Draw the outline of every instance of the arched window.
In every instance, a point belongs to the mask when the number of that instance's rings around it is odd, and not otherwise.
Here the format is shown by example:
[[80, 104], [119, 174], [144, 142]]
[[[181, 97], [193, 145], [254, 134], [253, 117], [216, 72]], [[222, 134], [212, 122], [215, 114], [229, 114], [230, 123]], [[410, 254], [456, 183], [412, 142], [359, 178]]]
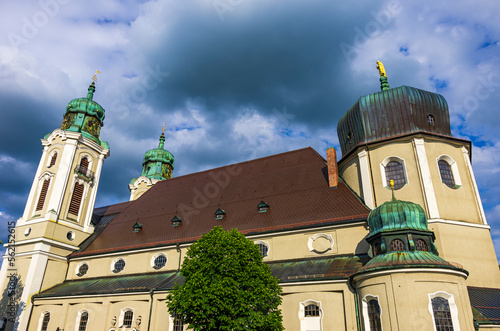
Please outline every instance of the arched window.
[[438, 164], [441, 178], [442, 182], [446, 185], [451, 188], [455, 188], [455, 182], [453, 174], [451, 168], [450, 164], [444, 160], [438, 160]]
[[374, 299], [370, 299], [367, 304], [368, 312], [368, 316], [370, 327], [370, 331], [381, 331], [382, 329], [380, 315], [380, 306], [378, 302], [378, 300]]
[[123, 327], [130, 327], [132, 326], [133, 318], [133, 311], [132, 311], [129, 310], [124, 313], [123, 322]]
[[417, 239], [415, 243], [415, 249], [419, 251], [428, 251], [427, 245], [425, 241], [421, 239]]
[[387, 186], [390, 186], [390, 180], [394, 180], [394, 189], [397, 190], [401, 188], [406, 184], [406, 180], [404, 167], [402, 163], [400, 163], [397, 161], [391, 161], [386, 165], [385, 169], [386, 181]]
[[78, 331], [86, 331], [87, 327], [88, 319], [89, 317], [88, 312], [84, 311], [86, 312], [82, 312], [80, 316], [80, 319]]
[[44, 180], [41, 191], [40, 192], [39, 199], [36, 207], [36, 211], [39, 211], [43, 209], [43, 208], [47, 193], [50, 183], [50, 178]]
[[449, 331], [449, 330], [453, 331], [453, 324], [452, 317], [448, 300], [442, 297], [437, 296], [431, 299], [435, 325], [437, 331]]
[[175, 314], [173, 322], [173, 331], [183, 331], [184, 329], [183, 321], [182, 316], [178, 315], [180, 314]]
[[321, 306], [321, 302], [316, 301], [312, 300], [307, 300], [307, 301], [300, 303], [299, 309], [300, 329], [302, 331], [311, 331], [309, 330], [319, 331], [323, 330], [322, 325], [323, 312]]
[[88, 158], [85, 157], [81, 159], [80, 166], [85, 169], [81, 169], [83, 170], [87, 170], [89, 165], [89, 161]]
[[75, 183], [71, 200], [69, 208], [69, 213], [74, 214], [72, 215], [78, 216], [81, 202], [83, 195], [84, 189], [84, 185], [79, 183]]
[[391, 251], [404, 251], [405, 249], [405, 243], [400, 239], [395, 239], [391, 241]]
[[50, 314], [49, 312], [45, 312], [44, 314], [43, 312], [42, 324], [40, 330], [41, 331], [46, 331], [48, 330], [48, 326], [50, 321]]
[[442, 183], [443, 183], [450, 188], [455, 189], [460, 188], [462, 184], [459, 173], [457, 164], [450, 156], [446, 155], [442, 155], [437, 158], [437, 163]]
[[408, 180], [406, 172], [404, 159], [402, 159], [396, 156], [390, 156], [385, 159], [380, 165], [381, 168], [382, 182], [385, 187], [390, 188], [390, 180], [394, 180], [394, 189], [396, 190], [400, 189], [405, 186], [408, 182]]

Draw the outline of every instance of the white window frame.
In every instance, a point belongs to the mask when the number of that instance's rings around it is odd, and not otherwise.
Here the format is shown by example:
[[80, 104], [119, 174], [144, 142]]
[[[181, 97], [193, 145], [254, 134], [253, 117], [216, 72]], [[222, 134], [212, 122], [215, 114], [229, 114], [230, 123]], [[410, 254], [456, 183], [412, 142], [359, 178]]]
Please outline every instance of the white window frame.
[[[124, 307], [126, 308], [122, 308], [121, 311], [118, 322], [118, 329], [125, 329], [123, 330], [131, 329], [133, 328], [133, 324], [135, 315], [135, 311], [133, 308], [129, 307]], [[133, 313], [132, 322], [132, 326], [131, 324], [130, 328], [124, 326], [124, 316], [126, 312], [127, 312], [130, 311]]]
[[439, 291], [437, 292], [428, 294], [429, 299], [428, 308], [430, 314], [433, 322], [434, 330], [437, 330], [435, 323], [433, 307], [432, 306], [432, 298], [440, 297], [448, 300], [449, 307], [453, 325], [453, 329], [456, 331], [460, 331], [460, 328], [458, 316], [458, 309], [454, 299], [453, 295], [443, 291]]
[[[75, 269], [75, 275], [79, 277], [81, 277], [85, 276], [88, 272], [88, 271], [90, 268], [88, 263], [86, 262], [82, 262], [78, 264], [77, 265]], [[79, 270], [82, 265], [84, 265], [85, 263], [88, 267], [87, 273], [83, 275], [79, 275]]]
[[[300, 322], [300, 331], [323, 331], [323, 326], [322, 322], [323, 318], [323, 311], [321, 301], [317, 301], [312, 299], [309, 299], [299, 303], [299, 311], [298, 315]], [[309, 305], [314, 304], [318, 306], [319, 310], [319, 317], [306, 317], [305, 314], [305, 307]], [[313, 319], [319, 319], [319, 323], [320, 329], [318, 330], [310, 329], [307, 322]]]
[[[322, 233], [318, 233], [308, 238], [308, 247], [310, 252], [313, 252], [318, 254], [322, 254], [327, 252], [331, 250], [333, 250], [334, 243], [334, 239], [333, 238], [330, 234]], [[330, 246], [325, 250], [324, 251], [320, 251], [316, 250], [313, 246], [314, 241], [318, 239], [323, 238], [329, 241], [330, 242]]]
[[386, 158], [380, 163], [382, 182], [383, 187], [390, 189], [390, 188], [387, 184], [386, 172], [385, 169], [388, 163], [392, 161], [395, 161], [403, 165], [403, 172], [405, 179], [405, 185], [399, 189], [406, 187], [409, 183], [406, 164], [404, 159], [394, 155]]
[[123, 257], [119, 257], [115, 258], [112, 262], [110, 266], [110, 269], [113, 274], [118, 274], [125, 270], [123, 268], [122, 270], [118, 272], [114, 272], [114, 267], [117, 261], [118, 262], [119, 260], [123, 260], [125, 263], [125, 267], [126, 265], [126, 259]]
[[376, 300], [379, 306], [380, 312], [380, 318], [382, 330], [383, 330], [382, 319], [382, 315], [383, 313], [382, 308], [380, 304], [379, 296], [375, 295], [367, 294], [369, 295], [365, 295], [362, 299], [362, 311], [364, 326], [364, 330], [369, 331], [370, 329], [370, 324], [368, 310], [368, 302], [372, 300]]
[[166, 254], [162, 252], [160, 252], [153, 255], [150, 261], [150, 265], [152, 269], [156, 270], [160, 270], [167, 266], [166, 265], [160, 268], [155, 268], [155, 260], [160, 256], [165, 256], [166, 260], [167, 259], [166, 263], [168, 263], [168, 258]]
[[[42, 311], [40, 316], [38, 325], [37, 330], [37, 331], [41, 331], [44, 317], [46, 313], [49, 313], [49, 316], [52, 317], [52, 315], [51, 311], [47, 310], [43, 310], [45, 311]], [[50, 323], [50, 318], [49, 320], [49, 325]]]
[[87, 313], [89, 317], [87, 321], [86, 328], [86, 330], [89, 330], [88, 325], [88, 323], [90, 319], [90, 314], [89, 310], [85, 309], [83, 309], [79, 311], [78, 312], [75, 327], [75, 331], [79, 331], [80, 324], [81, 320], [81, 315], [85, 312]]
[[[168, 331], [173, 331], [174, 325], [175, 316], [171, 314], [169, 314], [169, 326]], [[183, 330], [187, 329], [186, 328], [186, 326], [184, 322], [183, 323]]]
[[444, 154], [439, 156], [436, 160], [436, 164], [441, 182], [442, 183], [444, 184], [442, 180], [441, 173], [438, 162], [442, 160], [446, 162], [450, 165], [451, 171], [453, 175], [454, 179], [455, 185], [452, 189], [457, 189], [461, 187], [462, 185], [461, 179], [459, 173], [458, 166], [455, 160], [448, 155]]
[[[262, 244], [266, 246], [267, 246], [268, 252], [267, 250], [267, 255], [263, 257], [263, 259], [271, 257], [270, 256], [271, 250], [269, 242], [261, 240], [255, 240], [254, 243], [256, 245]], [[259, 250], [260, 252], [260, 247]]]
[[57, 153], [56, 164], [60, 155], [61, 155], [59, 150], [57, 149], [53, 149], [50, 153], [49, 155], [48, 153], [48, 159], [47, 157], [45, 166], [48, 168], [50, 168], [49, 165], [53, 156], [53, 155]]

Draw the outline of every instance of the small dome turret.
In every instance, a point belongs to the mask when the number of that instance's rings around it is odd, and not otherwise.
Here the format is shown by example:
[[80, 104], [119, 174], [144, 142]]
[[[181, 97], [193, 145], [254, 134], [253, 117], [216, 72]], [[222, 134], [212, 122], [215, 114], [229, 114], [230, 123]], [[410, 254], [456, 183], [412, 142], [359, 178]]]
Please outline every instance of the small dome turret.
[[172, 172], [174, 168], [174, 156], [168, 151], [164, 149], [164, 145], [165, 137], [163, 131], [160, 137], [158, 148], [152, 149], [147, 151], [144, 156], [142, 176], [145, 176], [152, 179], [164, 180], [172, 177]]

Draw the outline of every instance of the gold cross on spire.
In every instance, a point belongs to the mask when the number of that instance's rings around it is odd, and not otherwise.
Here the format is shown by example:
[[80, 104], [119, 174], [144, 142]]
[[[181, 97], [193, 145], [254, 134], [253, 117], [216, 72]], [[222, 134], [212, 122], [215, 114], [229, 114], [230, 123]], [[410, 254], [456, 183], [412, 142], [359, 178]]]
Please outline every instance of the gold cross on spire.
[[392, 193], [392, 199], [395, 200], [394, 189], [394, 180], [391, 179], [389, 182]]
[[163, 134], [165, 132], [165, 128], [166, 122], [164, 122], [162, 129]]
[[93, 82], [97, 82], [97, 73], [100, 73], [100, 71], [96, 71], [96, 72], [92, 77]]

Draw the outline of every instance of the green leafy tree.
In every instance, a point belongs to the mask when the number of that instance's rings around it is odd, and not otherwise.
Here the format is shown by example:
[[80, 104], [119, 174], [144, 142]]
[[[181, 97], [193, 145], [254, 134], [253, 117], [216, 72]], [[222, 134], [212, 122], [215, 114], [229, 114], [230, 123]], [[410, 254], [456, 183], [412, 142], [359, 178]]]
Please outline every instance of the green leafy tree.
[[269, 331], [283, 331], [281, 310], [277, 307], [281, 304], [281, 296], [282, 291], [277, 279], [271, 275], [269, 266], [263, 263], [258, 247], [235, 229], [227, 232], [221, 227], [216, 227], [189, 247], [182, 265], [181, 273], [185, 278], [183, 285], [176, 284], [173, 290], [167, 295], [167, 305], [171, 313], [182, 317], [185, 324], [195, 331], [225, 330], [230, 331], [250, 330]]

